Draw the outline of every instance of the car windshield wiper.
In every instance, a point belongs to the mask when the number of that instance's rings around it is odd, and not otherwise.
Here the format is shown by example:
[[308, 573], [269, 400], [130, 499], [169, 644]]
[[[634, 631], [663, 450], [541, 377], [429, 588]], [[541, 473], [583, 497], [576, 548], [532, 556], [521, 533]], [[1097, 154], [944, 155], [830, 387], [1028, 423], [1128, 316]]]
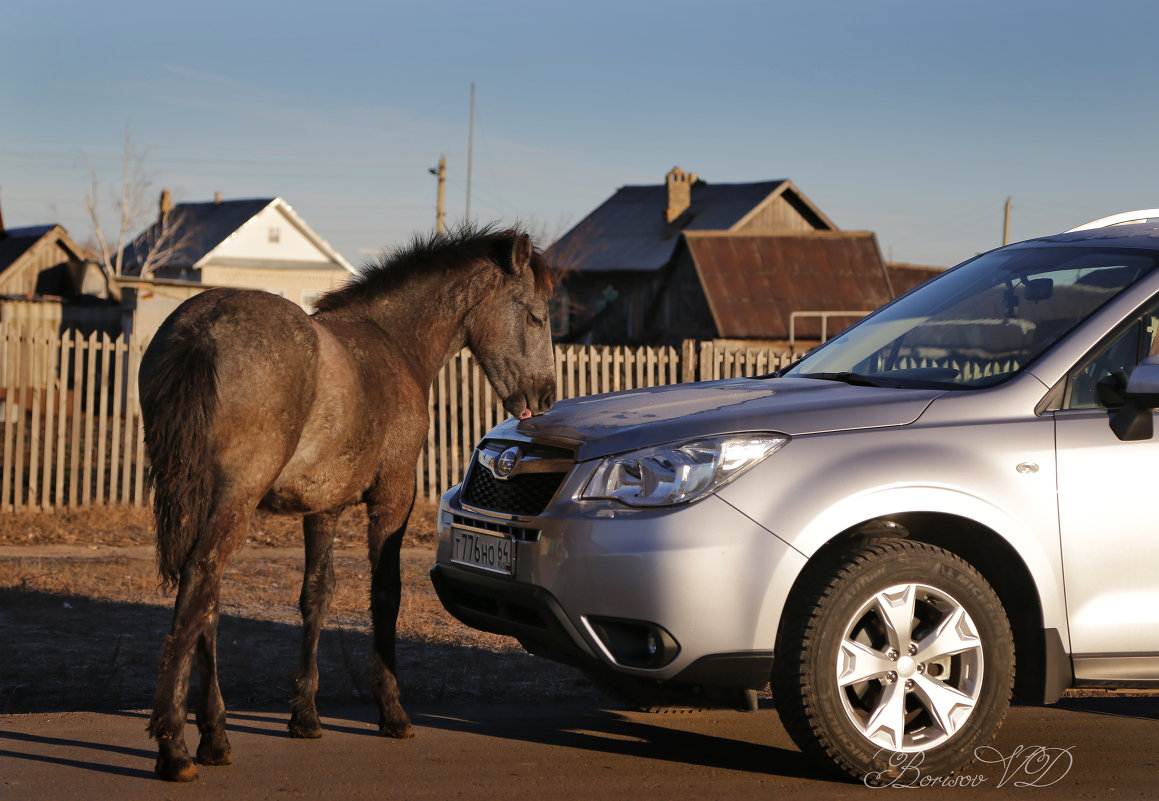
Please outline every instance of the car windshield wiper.
[[840, 372], [800, 373], [798, 377], [837, 381], [856, 386], [887, 387], [893, 387], [897, 386], [896, 382], [884, 381], [878, 378], [847, 371]]

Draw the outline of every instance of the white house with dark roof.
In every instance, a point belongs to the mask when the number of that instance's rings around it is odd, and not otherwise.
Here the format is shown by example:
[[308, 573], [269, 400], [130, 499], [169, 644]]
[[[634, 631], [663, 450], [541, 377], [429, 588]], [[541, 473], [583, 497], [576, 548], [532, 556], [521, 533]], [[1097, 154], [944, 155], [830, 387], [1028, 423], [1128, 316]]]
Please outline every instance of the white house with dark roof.
[[342, 285], [356, 270], [281, 197], [225, 200], [219, 195], [211, 202], [171, 204], [168, 191], [163, 191], [157, 220], [128, 246], [122, 254], [122, 283], [131, 290], [129, 304], [135, 303], [133, 329], [140, 334], [152, 332], [181, 301], [211, 286], [259, 289], [286, 297], [311, 313], [318, 295]]

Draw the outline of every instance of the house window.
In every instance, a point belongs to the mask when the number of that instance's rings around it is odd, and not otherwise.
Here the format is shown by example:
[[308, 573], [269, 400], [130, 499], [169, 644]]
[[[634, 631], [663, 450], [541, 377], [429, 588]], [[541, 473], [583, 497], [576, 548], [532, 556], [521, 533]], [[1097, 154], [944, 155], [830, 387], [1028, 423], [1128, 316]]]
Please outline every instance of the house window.
[[301, 305], [305, 310], [308, 313], [312, 314], [315, 310], [315, 303], [322, 293], [314, 290], [304, 290], [302, 293], [302, 300]]
[[275, 226], [268, 229], [268, 242], [277, 244], [280, 240], [280, 228]]

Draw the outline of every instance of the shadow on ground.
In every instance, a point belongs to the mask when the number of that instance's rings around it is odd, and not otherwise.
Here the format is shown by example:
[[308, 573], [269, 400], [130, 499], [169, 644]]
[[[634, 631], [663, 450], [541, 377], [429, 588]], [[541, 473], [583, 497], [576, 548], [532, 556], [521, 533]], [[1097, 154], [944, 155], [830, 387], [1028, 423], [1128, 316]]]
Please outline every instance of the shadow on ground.
[[[73, 711], [102, 711], [151, 708], [157, 660], [171, 621], [171, 609], [155, 605], [111, 602], [14, 588], [0, 588], [0, 627], [5, 645], [0, 651], [0, 714]], [[515, 700], [525, 701], [582, 699], [603, 700], [581, 673], [522, 653], [498, 653], [482, 649], [400, 639], [398, 643], [399, 674], [406, 704]], [[218, 636], [220, 683], [228, 707], [279, 708], [286, 704], [300, 645], [299, 626], [223, 615]], [[326, 705], [370, 703], [370, 636], [362, 630], [334, 627], [324, 630], [319, 649], [319, 707], [324, 715]]]

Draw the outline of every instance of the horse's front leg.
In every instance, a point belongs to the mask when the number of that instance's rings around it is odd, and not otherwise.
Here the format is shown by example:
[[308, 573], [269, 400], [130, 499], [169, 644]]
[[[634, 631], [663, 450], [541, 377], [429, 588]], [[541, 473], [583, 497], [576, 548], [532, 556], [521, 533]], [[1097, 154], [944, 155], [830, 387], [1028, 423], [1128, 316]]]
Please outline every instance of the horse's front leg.
[[316, 706], [316, 695], [318, 684], [317, 651], [320, 634], [332, 600], [335, 583], [332, 554], [339, 512], [334, 511], [305, 516], [303, 523], [306, 553], [305, 571], [299, 604], [303, 622], [303, 638], [299, 664], [293, 682], [292, 711], [289, 727], [292, 738], [317, 738], [322, 736], [322, 729]]
[[414, 500], [413, 477], [405, 491], [392, 497], [369, 497], [367, 504], [370, 523], [369, 541], [372, 570], [371, 607], [373, 625], [374, 657], [373, 672], [374, 692], [380, 711], [379, 731], [384, 737], [405, 738], [414, 737], [414, 729], [400, 702], [400, 693], [396, 675], [395, 643], [397, 619], [401, 601], [401, 545]]

